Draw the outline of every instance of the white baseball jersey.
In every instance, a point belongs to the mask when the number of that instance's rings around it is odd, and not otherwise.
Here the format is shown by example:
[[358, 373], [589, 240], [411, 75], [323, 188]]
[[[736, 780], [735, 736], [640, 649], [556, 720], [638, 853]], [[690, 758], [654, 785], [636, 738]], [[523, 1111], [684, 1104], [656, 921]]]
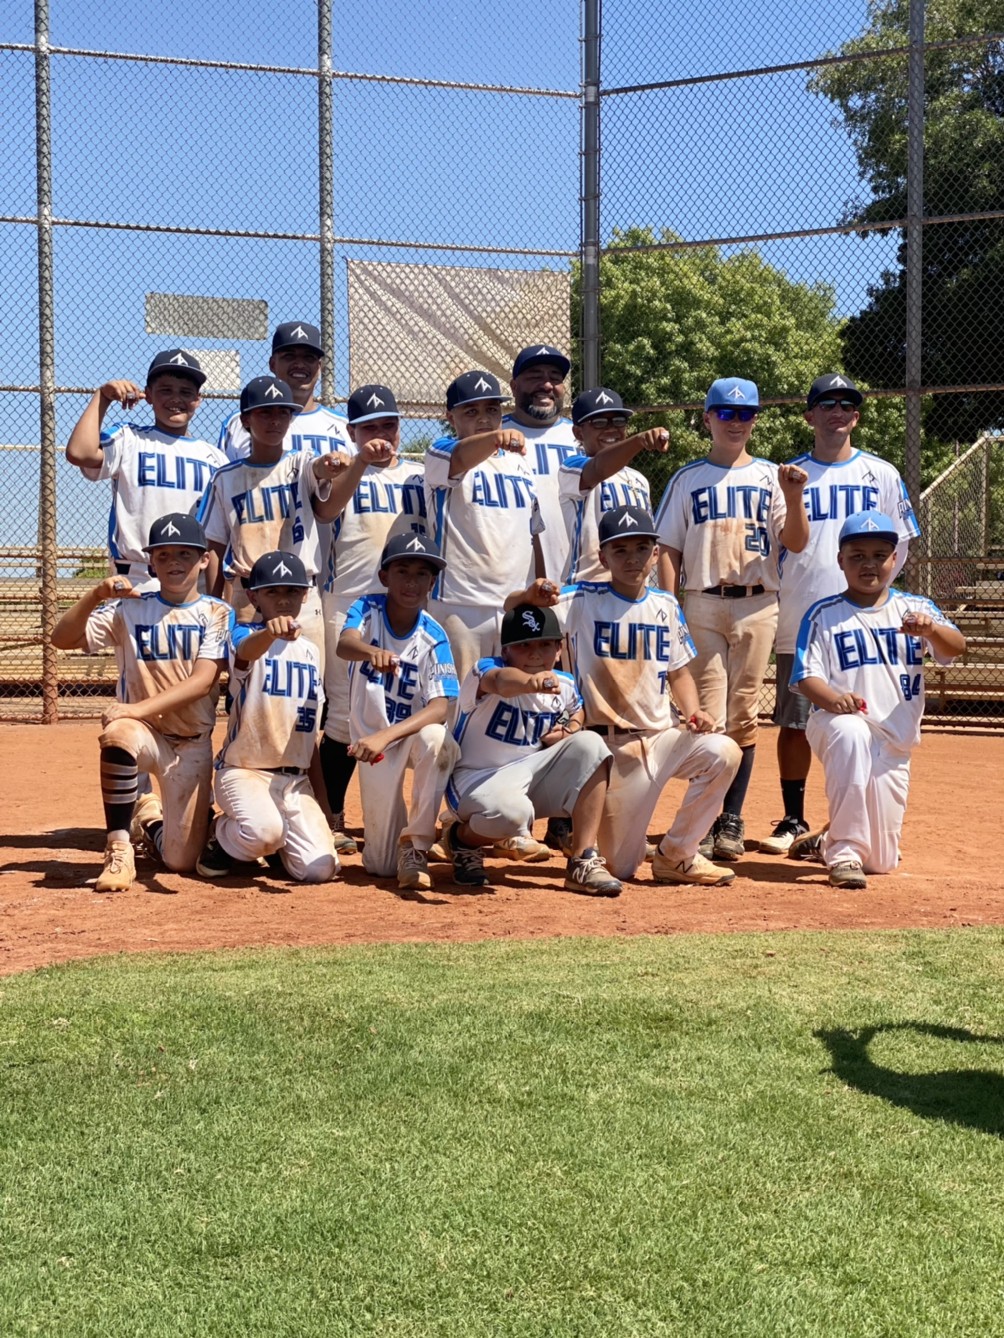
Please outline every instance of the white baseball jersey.
[[112, 498], [108, 529], [109, 550], [113, 561], [148, 566], [148, 555], [143, 552], [153, 522], [170, 513], [194, 514], [215, 472], [227, 462], [225, 456], [208, 442], [167, 433], [154, 426], [144, 427], [122, 422], [101, 430], [102, 465], [81, 470], [90, 481], [112, 480]]
[[906, 753], [920, 742], [920, 728], [924, 707], [924, 677], [922, 669], [925, 649], [941, 664], [952, 664], [954, 657], [941, 657], [926, 639], [901, 632], [903, 618], [910, 613], [926, 613], [940, 626], [955, 627], [939, 608], [924, 597], [892, 590], [884, 604], [863, 608], [842, 594], [816, 602], [805, 614], [800, 627], [791, 679], [793, 690], [806, 678], [820, 678], [838, 692], [850, 692], [865, 700], [868, 724], [888, 741], [895, 751]]
[[522, 455], [500, 451], [454, 480], [449, 477], [456, 438], [440, 438], [428, 450], [425, 462], [426, 505], [431, 533], [449, 567], [440, 573], [431, 597], [448, 603], [500, 608], [508, 594], [527, 585], [527, 573], [533, 566], [532, 538], [542, 530], [534, 476]]
[[553, 729], [562, 714], [569, 715], [581, 709], [582, 699], [571, 674], [557, 670], [552, 671], [558, 685], [556, 692], [522, 694], [507, 699], [490, 693], [478, 700], [478, 691], [482, 678], [493, 669], [505, 667], [502, 658], [485, 658], [478, 661], [466, 677], [460, 689], [459, 713], [453, 734], [461, 750], [461, 757], [448, 783], [446, 793], [448, 803], [456, 810], [461, 795], [487, 780], [508, 763], [519, 761], [540, 750], [540, 739]]
[[771, 592], [779, 589], [778, 559], [781, 532], [786, 518], [786, 503], [778, 481], [778, 467], [771, 461], [755, 458], [750, 463], [736, 467], [720, 466], [703, 458], [682, 467], [670, 478], [655, 520], [660, 542], [682, 553], [681, 584], [693, 592], [724, 584], [753, 586], [759, 584]]
[[[323, 405], [317, 405], [313, 410], [296, 414], [283, 441], [283, 452], [305, 452], [316, 456], [336, 451], [354, 455], [357, 449], [348, 436], [346, 419]], [[241, 424], [240, 412], [236, 411], [226, 418], [221, 428], [218, 443], [219, 450], [232, 462], [248, 457], [251, 445], [250, 436]]]
[[[513, 414], [503, 416], [502, 427], [522, 432], [526, 442], [526, 459], [535, 478], [543, 529], [540, 540], [547, 575], [552, 581], [559, 582], [567, 563], [569, 540], [562, 516], [558, 477], [560, 467], [565, 460], [581, 452], [581, 444], [576, 440], [570, 420], [563, 418], [548, 426], [528, 426], [516, 420]], [[531, 562], [526, 578], [517, 582], [513, 589], [523, 586], [536, 575]]]
[[[188, 680], [198, 660], [226, 661], [228, 634], [233, 621], [233, 611], [222, 601], [204, 595], [186, 604], [169, 604], [155, 591], [142, 596], [103, 604], [88, 617], [85, 634], [87, 650], [91, 653], [115, 647], [120, 674], [117, 695], [120, 702], [137, 703]], [[146, 721], [163, 735], [185, 738], [199, 737], [212, 731], [219, 689], [214, 688], [207, 696]]]
[[291, 641], [276, 639], [266, 654], [242, 667], [235, 664], [242, 640], [263, 628], [263, 622], [234, 626], [229, 639], [231, 692], [233, 697], [226, 739], [218, 755], [215, 766], [260, 770], [293, 767], [306, 771], [310, 766], [324, 697], [318, 649], [303, 636]]
[[648, 480], [636, 469], [626, 466], [591, 489], [581, 490], [581, 473], [592, 457], [580, 452], [565, 459], [558, 471], [560, 505], [569, 545], [568, 559], [562, 577], [569, 583], [584, 581], [606, 581], [608, 574], [599, 561], [599, 521], [603, 513], [626, 505], [651, 510], [651, 498]]
[[445, 630], [423, 610], [409, 632], [400, 637], [395, 634], [386, 616], [386, 595], [369, 593], [350, 607], [344, 630], [357, 629], [365, 643], [388, 651], [398, 658], [398, 669], [393, 673], [376, 670], [368, 661], [349, 662], [349, 719], [350, 737], [353, 742], [407, 718], [437, 698], [456, 699], [459, 690], [451, 651]]
[[696, 655], [679, 602], [669, 592], [648, 586], [639, 600], [633, 602], [615, 592], [609, 583], [580, 583], [564, 587], [555, 610], [565, 633], [571, 667], [585, 704], [586, 723], [628, 730], [656, 731], [673, 727], [679, 719], [669, 688], [669, 673], [685, 666]]
[[892, 464], [866, 452], [856, 451], [849, 460], [832, 464], [820, 463], [809, 452], [792, 460], [810, 475], [803, 494], [809, 521], [809, 542], [800, 554], [782, 550], [779, 555], [780, 589], [776, 651], [793, 654], [803, 614], [818, 600], [841, 593], [846, 583], [837, 563], [839, 530], [848, 516], [869, 510], [879, 510], [894, 519], [901, 539], [897, 557], [897, 572], [905, 559], [909, 540], [918, 537], [920, 532], [904, 483]]
[[203, 525], [208, 539], [225, 547], [223, 570], [227, 580], [248, 575], [256, 559], [268, 551], [281, 550], [294, 553], [302, 560], [309, 576], [316, 577], [321, 568], [320, 535], [311, 500], [315, 496], [324, 500], [330, 491], [330, 482], [319, 483], [312, 470], [316, 457], [307, 451], [284, 454], [277, 462], [260, 465], [244, 459], [226, 464], [216, 473], [202, 500], [197, 516]]
[[426, 510], [423, 470], [413, 461], [399, 458], [395, 466], [369, 466], [360, 480], [347, 507], [332, 525], [332, 535], [324, 588], [346, 607], [361, 596], [379, 588], [378, 567], [383, 548], [391, 537], [410, 531], [426, 532]]

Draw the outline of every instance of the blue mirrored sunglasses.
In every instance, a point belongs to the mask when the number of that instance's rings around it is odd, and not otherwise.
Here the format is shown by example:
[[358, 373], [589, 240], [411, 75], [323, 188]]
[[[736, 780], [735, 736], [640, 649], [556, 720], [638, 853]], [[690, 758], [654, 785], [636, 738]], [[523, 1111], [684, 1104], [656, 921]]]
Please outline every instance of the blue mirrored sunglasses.
[[716, 407], [712, 411], [720, 421], [727, 422], [737, 419], [744, 423], [752, 421], [759, 411], [753, 408]]

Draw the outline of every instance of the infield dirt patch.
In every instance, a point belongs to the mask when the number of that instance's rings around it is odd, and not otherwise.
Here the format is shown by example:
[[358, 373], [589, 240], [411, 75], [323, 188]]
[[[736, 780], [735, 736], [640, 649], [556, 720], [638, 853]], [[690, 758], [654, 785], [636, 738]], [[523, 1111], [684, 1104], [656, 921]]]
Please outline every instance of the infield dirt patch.
[[[68, 722], [55, 726], [0, 726], [0, 755], [6, 800], [0, 885], [0, 975], [103, 953], [417, 941], [448, 942], [490, 938], [855, 928], [922, 927], [1004, 923], [1004, 875], [993, 857], [1004, 814], [1001, 792], [1004, 736], [929, 734], [915, 755], [900, 873], [872, 878], [866, 893], [831, 890], [821, 867], [751, 852], [736, 866], [737, 880], [726, 889], [677, 889], [653, 884], [647, 865], [615, 901], [596, 901], [563, 892], [563, 859], [530, 866], [488, 860], [493, 887], [473, 892], [452, 887], [449, 865], [433, 865], [436, 888], [419, 900], [403, 900], [392, 881], [373, 883], [356, 855], [345, 858], [341, 881], [321, 888], [301, 888], [265, 875], [252, 882], [231, 878], [217, 883], [166, 873], [141, 860], [138, 881], [127, 894], [97, 895], [86, 885], [99, 871], [103, 837], [97, 769], [97, 720]], [[745, 815], [749, 841], [767, 835], [780, 816], [774, 729], [764, 729]], [[807, 811], [815, 822], [825, 817], [821, 770], [813, 766]], [[683, 789], [674, 782], [663, 795], [652, 830], [668, 825]], [[357, 786], [352, 784], [348, 809], [349, 829], [360, 830]]]

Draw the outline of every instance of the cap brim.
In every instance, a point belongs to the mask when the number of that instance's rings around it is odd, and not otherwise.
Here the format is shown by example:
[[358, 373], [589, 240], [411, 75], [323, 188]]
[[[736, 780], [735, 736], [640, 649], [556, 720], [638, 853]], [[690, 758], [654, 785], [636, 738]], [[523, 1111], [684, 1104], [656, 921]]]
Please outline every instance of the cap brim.
[[616, 409], [602, 408], [597, 408], [577, 418], [573, 417], [573, 426], [578, 426], [594, 417], [616, 415], [622, 417], [626, 423], [632, 416], [632, 412], [625, 408]]
[[148, 544], [143, 546], [141, 551], [148, 553], [160, 547], [164, 547], [173, 546], [191, 548], [205, 552], [209, 551], [208, 542], [203, 542], [187, 541], [183, 539], [171, 539], [157, 544]]
[[563, 372], [563, 377], [567, 377], [571, 369], [571, 362], [563, 356], [559, 357], [541, 355], [530, 357], [518, 365], [518, 372], [514, 366], [513, 377], [517, 376], [532, 366], [542, 363], [550, 363], [561, 368]]
[[485, 401], [495, 402], [500, 404], [510, 399], [509, 395], [501, 393], [497, 395], [490, 394], [486, 395], [472, 395], [455, 401], [447, 406], [449, 411], [467, 404]]
[[278, 402], [274, 401], [256, 404], [240, 410], [241, 413], [253, 412], [260, 409], [284, 408], [289, 409], [295, 414], [303, 413], [303, 407], [291, 401], [283, 401]]
[[322, 358], [326, 356], [324, 350], [317, 345], [310, 342], [297, 340], [272, 347], [273, 354], [290, 349], [295, 349], [311, 351], [316, 353]]
[[151, 381], [163, 375], [171, 374], [180, 376], [193, 382], [197, 388], [201, 388], [207, 380], [207, 373], [187, 367], [163, 365], [148, 372], [146, 385], [150, 385]]
[[656, 532], [632, 528], [629, 530], [617, 533], [599, 541], [599, 547], [601, 548], [607, 544], [622, 538], [649, 538], [654, 540], [658, 540], [660, 536]]
[[391, 411], [383, 411], [371, 413], [358, 417], [347, 419], [348, 424], [351, 426], [373, 421], [390, 418], [400, 419], [401, 415], [398, 409]]
[[426, 553], [411, 552], [394, 554], [381, 561], [379, 571], [385, 571], [393, 562], [415, 560], [424, 562], [440, 570], [446, 569], [447, 563], [446, 559]]

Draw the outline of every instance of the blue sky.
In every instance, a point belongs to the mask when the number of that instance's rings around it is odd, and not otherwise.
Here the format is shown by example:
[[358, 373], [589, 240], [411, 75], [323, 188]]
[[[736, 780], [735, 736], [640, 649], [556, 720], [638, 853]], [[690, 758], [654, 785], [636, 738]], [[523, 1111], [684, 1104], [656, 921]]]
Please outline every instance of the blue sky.
[[[118, 222], [305, 232], [317, 231], [316, 80], [284, 74], [252, 74], [54, 57], [54, 202], [57, 215]], [[578, 108], [575, 102], [352, 81], [335, 82], [335, 231], [341, 235], [429, 243], [431, 250], [341, 246], [336, 259], [336, 388], [346, 393], [345, 261], [349, 258], [497, 265], [563, 263], [445, 251], [445, 244], [573, 250], [578, 238]], [[828, 226], [860, 190], [853, 153], [828, 104], [806, 92], [804, 72], [604, 99], [603, 231], [636, 223], [670, 227], [687, 238]], [[272, 324], [289, 317], [318, 319], [318, 248], [305, 243], [59, 228], [55, 235], [58, 382], [93, 386], [113, 374], [140, 377], [154, 351], [172, 342], [233, 348], [225, 341], [177, 341], [144, 332], [144, 294], [159, 291], [265, 299]], [[433, 0], [424, 7], [388, 0], [378, 9], [334, 1], [334, 66], [344, 72], [576, 90], [579, 82], [579, 5], [572, 0], [516, 0], [508, 7], [468, 0]], [[711, 10], [696, 0], [605, 0], [603, 77], [605, 87], [811, 58], [840, 44], [864, 23], [863, 3], [724, 1]], [[315, 63], [317, 13], [311, 0], [289, 0], [280, 10], [259, 0], [179, 0], [168, 9], [142, 0], [52, 0], [51, 37], [54, 45], [301, 67]], [[797, 280], [833, 283], [842, 315], [857, 310], [893, 253], [889, 241], [830, 238], [762, 245], [764, 257]], [[0, 213], [34, 213], [33, 62], [30, 53], [0, 52], [0, 108], [6, 145], [0, 161]], [[5, 382], [36, 380], [35, 238], [31, 227], [3, 225]], [[75, 543], [104, 516], [105, 493], [61, 476], [60, 538]], [[24, 499], [10, 542], [32, 542], [35, 457], [5, 456], [7, 480]], [[10, 443], [38, 440], [35, 397], [0, 393], [0, 436]], [[4, 0], [0, 41], [31, 42], [31, 0]], [[230, 405], [206, 402], [193, 426], [210, 439]], [[245, 375], [255, 375], [267, 359], [267, 344], [238, 345]], [[62, 396], [58, 418], [61, 443], [85, 400]]]

